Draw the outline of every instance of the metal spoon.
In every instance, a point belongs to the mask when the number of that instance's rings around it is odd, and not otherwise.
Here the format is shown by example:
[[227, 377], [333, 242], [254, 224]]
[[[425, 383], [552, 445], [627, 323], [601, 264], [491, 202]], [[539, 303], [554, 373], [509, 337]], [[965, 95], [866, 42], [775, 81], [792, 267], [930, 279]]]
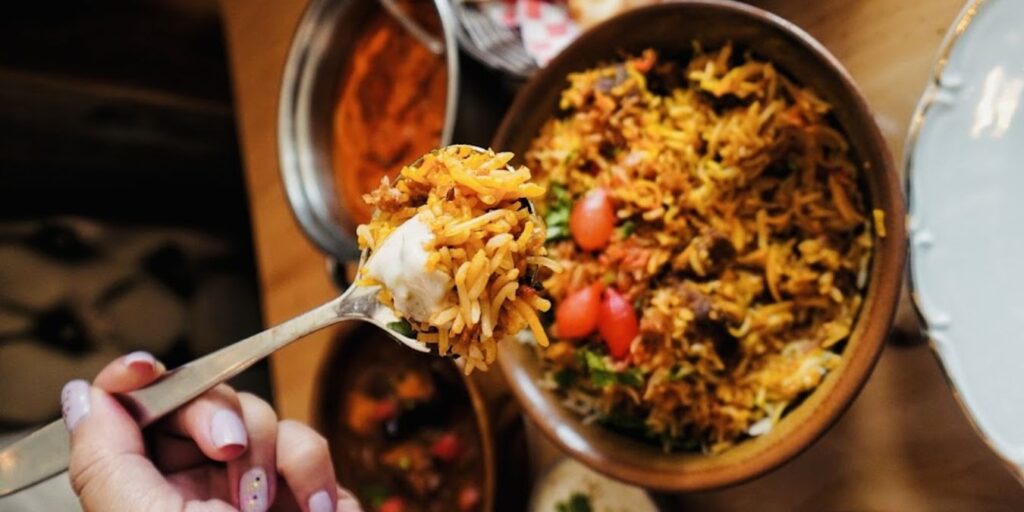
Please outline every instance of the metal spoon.
[[385, 9], [412, 37], [418, 41], [432, 53], [436, 55], [443, 55], [445, 51], [444, 43], [430, 34], [427, 30], [420, 26], [413, 17], [405, 13], [395, 0], [379, 0], [379, 2]]
[[[353, 284], [339, 297], [285, 322], [172, 370], [148, 387], [116, 396], [142, 427], [147, 426], [215, 386], [230, 379], [259, 361], [301, 337], [345, 320], [361, 320], [378, 326], [399, 343], [417, 351], [437, 353], [436, 345], [429, 346], [394, 329], [390, 324], [395, 318], [394, 312], [378, 300], [379, 287]], [[0, 450], [0, 497], [26, 488], [67, 469], [69, 458], [69, 436], [61, 419]], [[363, 251], [360, 263], [361, 269], [369, 259], [368, 251]], [[525, 201], [531, 214], [535, 212], [532, 203]], [[485, 152], [482, 148], [467, 146], [478, 152]]]

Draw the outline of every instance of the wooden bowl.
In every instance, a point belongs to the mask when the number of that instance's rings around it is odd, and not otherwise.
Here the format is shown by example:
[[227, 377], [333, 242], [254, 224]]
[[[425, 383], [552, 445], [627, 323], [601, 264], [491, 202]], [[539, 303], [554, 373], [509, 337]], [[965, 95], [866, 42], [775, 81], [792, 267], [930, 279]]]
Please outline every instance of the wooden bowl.
[[665, 453], [661, 448], [582, 422], [579, 417], [561, 406], [556, 395], [538, 386], [543, 371], [531, 348], [515, 343], [504, 343], [499, 354], [500, 366], [531, 420], [562, 450], [596, 470], [625, 481], [659, 490], [684, 491], [702, 490], [731, 485], [760, 475], [791, 459], [817, 439], [836, 421], [865, 383], [879, 355], [892, 321], [900, 288], [906, 250], [904, 230], [905, 209], [898, 178], [892, 159], [865, 99], [841, 64], [809, 35], [791, 23], [760, 9], [729, 1], [691, 0], [642, 8], [611, 19], [582, 35], [542, 70], [522, 89], [505, 117], [492, 144], [494, 149], [523, 155], [544, 122], [556, 112], [560, 92], [567, 86], [566, 74], [614, 60], [624, 52], [635, 53], [649, 47], [666, 53], [689, 52], [694, 39], [708, 48], [716, 48], [731, 40], [737, 48], [771, 61], [800, 84], [811, 87], [834, 106], [834, 118], [848, 138], [856, 160], [862, 163], [868, 206], [884, 210], [886, 237], [876, 239], [864, 303], [843, 353], [842, 363], [768, 434], [744, 441], [720, 454]]

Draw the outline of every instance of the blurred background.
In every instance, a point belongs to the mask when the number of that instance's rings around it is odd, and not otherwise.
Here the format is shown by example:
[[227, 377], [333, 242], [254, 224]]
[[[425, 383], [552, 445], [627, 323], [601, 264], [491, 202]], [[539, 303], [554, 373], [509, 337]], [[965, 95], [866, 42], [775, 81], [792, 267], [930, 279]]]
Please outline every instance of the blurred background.
[[[0, 196], [0, 441], [59, 416], [58, 395], [62, 384], [72, 378], [89, 378], [114, 357], [135, 350], [148, 350], [173, 367], [258, 330], [261, 323], [247, 203], [235, 129], [231, 87], [219, 12], [215, 0], [161, 1], [101, 0], [93, 2], [21, 2], [7, 7], [0, 21]], [[239, 377], [237, 385], [270, 398], [265, 363]], [[0, 507], [18, 511], [22, 505], [7, 502]], [[39, 510], [64, 509], [39, 502]]]
[[[57, 396], [66, 380], [91, 377], [113, 357], [135, 350], [148, 350], [173, 367], [316, 306], [338, 293], [324, 249], [314, 246], [293, 215], [281, 179], [278, 120], [285, 64], [305, 7], [305, 0], [96, 0], [92, 2], [18, 2], [0, 16], [0, 446], [59, 416]], [[828, 435], [784, 467], [744, 484], [713, 492], [653, 496], [664, 510], [1021, 510], [1024, 491], [975, 431], [959, 407], [931, 350], [916, 335], [914, 313], [903, 305], [897, 327], [864, 391]], [[811, 33], [839, 58], [864, 91], [899, 168], [909, 119], [930, 74], [939, 43], [963, 5], [963, 0], [756, 1], [748, 2], [785, 17]], [[281, 417], [310, 422], [333, 441], [346, 439], [340, 416], [346, 389], [343, 341], [371, 339], [347, 324], [309, 336], [243, 374], [232, 384], [271, 400]], [[525, 420], [497, 370], [470, 378], [487, 403], [500, 480], [496, 510], [524, 510], [532, 489], [541, 488], [551, 468], [566, 467], [566, 458]], [[517, 90], [536, 67], [498, 58], [461, 40], [454, 141], [486, 146]], [[57, 477], [28, 492], [0, 500], [0, 512], [79, 509], [64, 477]], [[321, 121], [329, 128], [334, 107], [325, 107]], [[573, 470], [591, 480], [597, 474], [581, 467]], [[595, 6], [633, 3], [592, 0]], [[339, 90], [331, 89], [324, 96], [333, 104]]]

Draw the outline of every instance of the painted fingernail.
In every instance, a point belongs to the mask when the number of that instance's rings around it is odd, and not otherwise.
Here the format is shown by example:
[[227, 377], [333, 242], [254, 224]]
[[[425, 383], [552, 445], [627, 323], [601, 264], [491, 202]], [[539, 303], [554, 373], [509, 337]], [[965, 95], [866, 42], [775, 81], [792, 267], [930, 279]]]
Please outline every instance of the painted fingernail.
[[256, 467], [250, 470], [243, 475], [240, 481], [239, 497], [242, 512], [265, 512], [269, 507], [269, 487], [266, 472], [261, 468]]
[[337, 512], [363, 512], [359, 503], [355, 497], [345, 489], [339, 489], [337, 508]]
[[229, 409], [223, 409], [218, 411], [213, 415], [211, 423], [211, 437], [213, 442], [216, 447], [221, 449], [233, 446], [243, 447], [247, 446], [247, 434], [244, 426], [239, 416], [233, 411]]
[[335, 504], [333, 503], [329, 494], [326, 490], [321, 490], [310, 497], [308, 501], [308, 506], [309, 512], [335, 512]]
[[123, 363], [127, 366], [151, 370], [155, 368], [157, 364], [155, 357], [149, 353], [144, 351], [136, 351], [124, 356]]
[[363, 510], [359, 504], [358, 501], [353, 498], [346, 499], [338, 500], [337, 508], [337, 512], [363, 512]]
[[67, 383], [63, 388], [61, 396], [62, 411], [65, 423], [69, 431], [72, 431], [75, 427], [88, 413], [90, 409], [90, 386], [85, 380], [74, 380]]

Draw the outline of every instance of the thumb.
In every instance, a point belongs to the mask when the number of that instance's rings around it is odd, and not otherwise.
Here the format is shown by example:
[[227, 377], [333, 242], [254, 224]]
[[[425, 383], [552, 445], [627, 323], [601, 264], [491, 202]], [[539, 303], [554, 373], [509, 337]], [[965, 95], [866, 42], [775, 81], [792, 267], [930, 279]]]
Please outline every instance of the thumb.
[[182, 510], [182, 500], [151, 462], [146, 458], [143, 438], [139, 427], [125, 409], [112, 397], [101, 389], [92, 387], [83, 379], [66, 383], [61, 396], [63, 415], [70, 434], [71, 449], [69, 471], [72, 486], [86, 511], [100, 510], [115, 512], [139, 510]]

